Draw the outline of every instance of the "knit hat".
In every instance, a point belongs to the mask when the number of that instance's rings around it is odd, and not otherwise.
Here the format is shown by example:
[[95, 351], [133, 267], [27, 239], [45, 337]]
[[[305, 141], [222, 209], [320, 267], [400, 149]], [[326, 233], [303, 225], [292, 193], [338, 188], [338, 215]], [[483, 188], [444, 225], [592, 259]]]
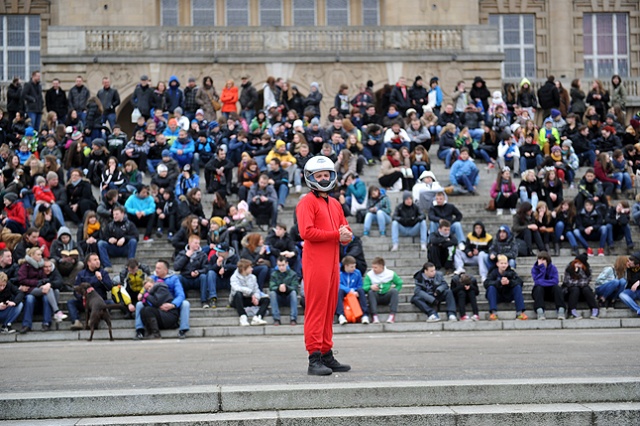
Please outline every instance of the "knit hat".
[[404, 191], [403, 194], [403, 201], [407, 199], [407, 198], [411, 198], [412, 199], [413, 195], [412, 197], [412, 192], [410, 191]]
[[319, 125], [320, 123], [319, 119], [316, 117], [314, 117], [311, 121], [311, 125]]
[[188, 78], [188, 82], [196, 82], [196, 81], [195, 77], [192, 76]]
[[412, 113], [417, 113], [417, 112], [414, 108], [410, 108], [406, 110], [405, 116], [407, 116], [407, 117]]
[[72, 140], [76, 141], [82, 138], [82, 133], [76, 130], [76, 131], [73, 132], [71, 136]]
[[199, 115], [204, 115], [204, 113], [203, 109], [198, 109], [195, 114], [196, 116]]
[[512, 123], [514, 124], [511, 124], [510, 128], [512, 133], [515, 133], [516, 130], [521, 127], [521, 125], [517, 123]]
[[168, 167], [164, 164], [159, 164], [157, 167], [157, 172], [159, 173], [163, 172], [167, 172], [168, 171]]
[[178, 124], [177, 120], [174, 118], [172, 118], [168, 120], [168, 126], [174, 125], [175, 126], [179, 125]]
[[615, 121], [616, 120], [616, 116], [614, 114], [610, 113], [609, 112], [606, 116], [607, 119], [609, 119], [609, 118]]
[[18, 195], [12, 192], [11, 192], [4, 194], [4, 199], [7, 200], [8, 200], [12, 203], [13, 203], [18, 200]]
[[225, 222], [224, 222], [223, 218], [222, 218], [218, 216], [215, 216], [210, 219], [210, 223], [213, 224], [215, 223], [216, 224], [220, 227], [224, 226]]
[[640, 120], [633, 119], [630, 121], [630, 125], [636, 130], [640, 129]]
[[183, 172], [188, 171], [186, 172], [191, 172], [191, 165], [189, 164], [185, 164], [182, 169]]
[[278, 149], [284, 146], [286, 146], [286, 143], [282, 140], [277, 140], [275, 144], [275, 148]]
[[34, 128], [30, 126], [25, 129], [25, 136], [29, 137], [33, 137], [35, 133]]
[[637, 251], [630, 255], [630, 260], [634, 261], [635, 264], [640, 264], [640, 251]]
[[214, 120], [210, 122], [208, 126], [210, 130], [215, 129], [213, 128], [219, 127], [219, 123], [215, 120]]
[[589, 115], [589, 120], [597, 121], [601, 120], [600, 119], [599, 115], [595, 114], [594, 114], [590, 116]]
[[572, 141], [567, 139], [568, 140], [566, 140], [562, 143], [562, 147], [567, 147], [571, 148], [572, 146]]
[[293, 122], [293, 127], [294, 129], [298, 127], [303, 127], [303, 123], [302, 120], [298, 119]]
[[583, 253], [579, 255], [574, 259], [578, 260], [586, 266], [589, 266], [588, 261], [588, 255], [585, 253]]
[[310, 87], [314, 87], [319, 90], [319, 83], [315, 82], [312, 82], [310, 85]]
[[614, 127], [610, 126], [604, 126], [602, 130], [609, 132], [611, 134], [615, 134], [616, 132]]
[[548, 124], [546, 123], [552, 123], [553, 125], [553, 119], [551, 117], [547, 117], [544, 121], [544, 125]]
[[67, 126], [65, 129], [65, 133], [68, 134], [72, 134], [74, 130], [72, 126]]
[[561, 115], [561, 112], [557, 109], [552, 109], [551, 112], [551, 117], [554, 118], [555, 118]]
[[171, 155], [170, 150], [165, 149], [165, 150], [162, 151], [161, 156], [164, 157], [171, 157]]
[[179, 106], [174, 109], [174, 114], [178, 114], [182, 115], [183, 113], [183, 109]]
[[561, 150], [561, 148], [560, 147], [556, 145], [551, 148], [551, 152], [553, 153], [554, 152], [560, 152]]
[[106, 146], [106, 143], [104, 139], [100, 138], [97, 138], [92, 140], [92, 145], [94, 145], [104, 147]]

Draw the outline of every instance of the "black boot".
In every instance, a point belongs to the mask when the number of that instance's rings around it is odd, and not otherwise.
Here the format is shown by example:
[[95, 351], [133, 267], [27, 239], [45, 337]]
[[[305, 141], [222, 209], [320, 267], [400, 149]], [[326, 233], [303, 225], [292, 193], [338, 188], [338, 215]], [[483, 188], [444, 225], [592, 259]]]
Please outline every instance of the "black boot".
[[146, 338], [149, 339], [161, 339], [161, 335], [159, 329], [158, 323], [156, 318], [152, 316], [147, 319], [147, 331]]
[[555, 242], [554, 245], [554, 256], [559, 256], [560, 252], [560, 244], [557, 242]]
[[308, 356], [309, 358], [308, 375], [312, 375], [323, 376], [332, 374], [332, 369], [324, 365], [322, 361], [322, 355], [320, 351], [315, 352]]
[[576, 257], [580, 254], [579, 251], [578, 247], [572, 247], [572, 254], [575, 258]]
[[331, 349], [326, 353], [321, 356], [322, 362], [325, 366], [330, 368], [334, 372], [347, 372], [352, 368], [348, 365], [339, 363], [334, 357]]

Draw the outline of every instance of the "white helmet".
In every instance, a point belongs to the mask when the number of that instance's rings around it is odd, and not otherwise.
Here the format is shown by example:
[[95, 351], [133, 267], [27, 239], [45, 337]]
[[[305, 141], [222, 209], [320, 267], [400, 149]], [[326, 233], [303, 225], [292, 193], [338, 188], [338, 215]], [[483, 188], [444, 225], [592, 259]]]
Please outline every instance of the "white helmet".
[[[337, 180], [337, 176], [334, 163], [328, 158], [324, 156], [314, 156], [305, 164], [304, 175], [305, 180], [309, 188], [323, 192], [327, 192], [334, 188]], [[320, 171], [330, 171], [330, 183], [321, 185], [316, 180], [313, 175]]]

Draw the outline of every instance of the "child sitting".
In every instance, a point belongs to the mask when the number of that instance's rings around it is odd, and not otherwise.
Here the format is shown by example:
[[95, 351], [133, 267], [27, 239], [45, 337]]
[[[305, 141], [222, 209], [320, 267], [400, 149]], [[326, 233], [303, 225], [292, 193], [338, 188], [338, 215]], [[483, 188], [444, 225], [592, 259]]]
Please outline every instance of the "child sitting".
[[438, 270], [444, 267], [447, 271], [447, 275], [453, 270], [455, 253], [458, 242], [456, 236], [451, 234], [451, 226], [450, 222], [444, 219], [440, 219], [437, 231], [431, 235], [428, 250], [428, 255]]
[[336, 313], [339, 317], [340, 326], [346, 324], [347, 320], [344, 314], [344, 298], [349, 293], [354, 293], [357, 295], [363, 314], [361, 321], [362, 324], [369, 324], [368, 307], [365, 291], [363, 287], [363, 281], [361, 272], [356, 269], [356, 259], [351, 256], [345, 256], [342, 261], [343, 270], [340, 274], [340, 285]]
[[373, 316], [373, 323], [376, 324], [380, 323], [377, 313], [377, 304], [390, 305], [390, 313], [387, 319], [386, 323], [394, 323], [396, 314], [398, 309], [398, 294], [402, 287], [403, 283], [401, 278], [393, 271], [386, 268], [384, 259], [380, 257], [375, 257], [372, 262], [372, 270], [367, 273], [364, 279], [363, 288], [368, 294], [370, 311]]
[[245, 309], [246, 307], [255, 306], [259, 307], [258, 313], [252, 318], [251, 325], [265, 325], [268, 323], [263, 319], [269, 306], [269, 298], [263, 295], [258, 287], [256, 277], [251, 273], [254, 271], [250, 260], [244, 259], [238, 260], [237, 269], [231, 277], [231, 289], [229, 298], [231, 306], [235, 308], [239, 316], [239, 321], [241, 326], [250, 326], [248, 321]]

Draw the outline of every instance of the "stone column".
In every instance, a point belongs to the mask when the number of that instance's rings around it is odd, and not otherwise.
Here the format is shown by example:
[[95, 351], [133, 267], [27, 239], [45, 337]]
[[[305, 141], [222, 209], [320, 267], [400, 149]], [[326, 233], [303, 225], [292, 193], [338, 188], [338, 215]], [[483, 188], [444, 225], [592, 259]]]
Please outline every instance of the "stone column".
[[575, 72], [575, 68], [574, 63], [575, 59], [573, 46], [570, 41], [573, 40], [573, 9], [571, 1], [562, 1], [548, 0], [548, 14], [549, 36], [548, 40], [550, 55], [550, 74], [566, 82], [574, 78]]

